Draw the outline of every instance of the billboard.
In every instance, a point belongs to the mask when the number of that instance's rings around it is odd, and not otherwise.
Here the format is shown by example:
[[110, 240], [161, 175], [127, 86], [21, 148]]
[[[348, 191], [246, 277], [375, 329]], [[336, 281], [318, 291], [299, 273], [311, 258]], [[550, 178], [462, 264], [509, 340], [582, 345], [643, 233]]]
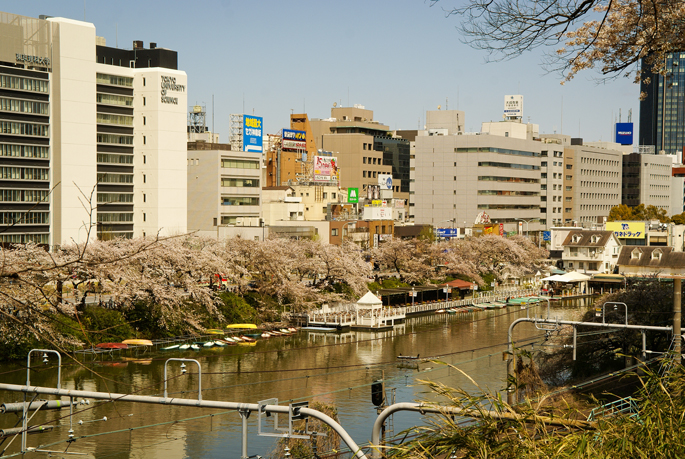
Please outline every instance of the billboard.
[[313, 177], [314, 181], [322, 182], [331, 181], [337, 181], [338, 177], [337, 157], [321, 156], [314, 156], [313, 172], [314, 171]]
[[616, 123], [615, 136], [615, 142], [624, 145], [633, 145], [633, 123], [631, 122], [629, 123]]
[[458, 237], [459, 235], [459, 229], [455, 228], [435, 228], [435, 232], [437, 237], [447, 238]]
[[359, 201], [359, 189], [357, 188], [348, 188], [348, 202], [351, 203], [358, 203]]
[[282, 149], [287, 150], [306, 150], [306, 131], [298, 131], [286, 129], [283, 129], [282, 134]]
[[259, 152], [263, 152], [263, 145], [262, 141], [263, 133], [263, 118], [249, 115], [243, 115], [243, 151]]
[[379, 200], [380, 198], [380, 187], [377, 185], [368, 185], [367, 188], [367, 200], [371, 201], [374, 200]]
[[388, 174], [378, 174], [378, 186], [379, 184], [381, 190], [392, 190], [393, 188], [392, 175]]
[[617, 222], [606, 222], [606, 230], [614, 232], [614, 233], [617, 238], [632, 239], [645, 239], [645, 222], [635, 222], [619, 221]]
[[504, 113], [505, 117], [513, 117], [522, 118], [523, 102], [523, 95], [506, 95], [504, 101]]

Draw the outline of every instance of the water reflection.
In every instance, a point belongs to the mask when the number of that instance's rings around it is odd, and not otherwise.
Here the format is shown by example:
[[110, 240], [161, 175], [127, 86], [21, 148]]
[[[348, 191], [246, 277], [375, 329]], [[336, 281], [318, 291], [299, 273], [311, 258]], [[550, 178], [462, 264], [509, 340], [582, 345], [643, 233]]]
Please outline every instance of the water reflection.
[[[504, 385], [506, 366], [501, 356], [506, 346], [508, 325], [517, 318], [525, 317], [527, 311], [515, 308], [453, 315], [445, 314], [416, 317], [393, 329], [377, 333], [362, 331], [339, 333], [301, 332], [292, 336], [258, 341], [257, 345], [159, 353], [122, 353], [103, 354], [78, 363], [65, 359], [62, 374], [63, 387], [86, 390], [157, 395], [162, 394], [165, 359], [173, 357], [193, 358], [201, 361], [203, 376], [203, 399], [254, 403], [274, 396], [283, 403], [313, 399], [337, 405], [341, 423], [359, 444], [369, 440], [376, 411], [371, 403], [370, 384], [384, 375], [388, 391], [393, 390], [397, 402], [412, 401], [429, 396], [417, 380], [428, 379], [468, 390], [477, 389], [461, 372], [432, 362], [397, 362], [399, 354], [439, 358], [458, 367], [484, 388], [500, 391]], [[86, 457], [132, 458], [240, 457], [241, 421], [236, 412], [114, 402], [93, 402], [87, 406], [79, 406], [73, 420], [76, 439], [68, 451], [88, 453]], [[58, 426], [53, 432], [29, 437], [28, 446], [51, 445], [47, 449], [64, 451], [69, 427], [68, 411], [37, 413], [34, 421]], [[190, 365], [186, 375], [181, 374], [180, 365], [169, 363], [168, 391], [175, 397], [196, 399], [198, 380], [196, 370]], [[256, 415], [249, 419], [249, 453], [266, 456], [274, 447], [275, 439], [257, 436]], [[585, 299], [551, 306], [552, 316], [567, 319], [579, 317]], [[54, 386], [57, 381], [55, 367], [38, 365], [31, 378], [32, 385]], [[26, 371], [18, 365], [5, 366], [0, 381], [18, 384], [25, 383]], [[395, 416], [393, 431], [397, 432], [422, 422], [419, 414], [403, 413]], [[516, 340], [541, 338], [544, 334], [529, 324], [521, 324], [516, 331]], [[0, 416], [0, 426], [11, 426], [19, 419], [13, 415]], [[0, 401], [20, 401], [20, 394], [0, 393]], [[544, 305], [531, 308], [530, 313], [546, 315]], [[19, 445], [18, 439], [5, 453], [16, 453]]]

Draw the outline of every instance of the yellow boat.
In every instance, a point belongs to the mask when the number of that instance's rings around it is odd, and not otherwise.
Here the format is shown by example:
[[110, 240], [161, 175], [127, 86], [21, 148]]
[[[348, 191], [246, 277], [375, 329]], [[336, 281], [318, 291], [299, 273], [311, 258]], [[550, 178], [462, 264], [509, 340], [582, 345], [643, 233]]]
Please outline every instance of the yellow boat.
[[207, 329], [205, 332], [206, 334], [221, 335], [222, 335], [226, 333], [222, 330], [218, 329]]
[[258, 327], [254, 324], [231, 324], [226, 326], [227, 329], [255, 329]]
[[153, 344], [151, 340], [143, 339], [128, 339], [121, 342], [128, 345], [151, 346], [153, 345]]

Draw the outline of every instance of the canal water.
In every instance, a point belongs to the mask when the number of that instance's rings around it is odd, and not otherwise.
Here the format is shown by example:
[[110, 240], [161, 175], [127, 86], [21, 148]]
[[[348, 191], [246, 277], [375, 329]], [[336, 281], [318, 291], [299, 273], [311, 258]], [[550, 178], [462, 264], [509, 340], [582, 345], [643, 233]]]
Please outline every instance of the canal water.
[[[546, 316], [546, 304], [523, 310], [518, 307], [453, 315], [435, 314], [412, 318], [390, 331], [329, 333], [301, 331], [294, 335], [260, 340], [256, 344], [192, 351], [143, 352], [130, 351], [88, 357], [78, 363], [63, 356], [62, 388], [161, 396], [163, 392], [164, 367], [167, 358], [194, 358], [202, 363], [202, 399], [249, 403], [276, 397], [281, 404], [304, 401], [320, 401], [336, 406], [341, 424], [359, 445], [369, 443], [377, 412], [371, 401], [371, 383], [384, 377], [388, 398], [398, 403], [436, 399], [419, 380], [431, 380], [472, 391], [478, 390], [462, 373], [436, 362], [398, 363], [397, 355], [419, 355], [455, 365], [485, 390], [500, 391], [505, 387], [506, 365], [501, 355], [506, 349], [508, 326], [516, 319], [527, 315]], [[52, 457], [72, 457], [71, 453], [83, 453], [73, 457], [122, 458], [239, 458], [241, 451], [241, 420], [238, 413], [207, 409], [90, 400], [88, 404], [78, 405], [70, 423], [69, 410], [39, 412], [29, 425], [45, 423], [57, 427], [50, 432], [28, 436], [27, 446], [53, 451]], [[182, 376], [179, 362], [169, 362], [169, 396], [196, 399], [198, 384], [197, 368], [187, 363], [188, 374]], [[248, 454], [268, 457], [276, 444], [276, 438], [257, 435], [257, 415], [249, 417]], [[55, 387], [57, 380], [55, 358], [45, 365], [39, 357], [32, 360], [31, 385]], [[552, 303], [550, 316], [568, 320], [579, 319], [591, 299], [576, 299]], [[527, 322], [516, 326], [514, 339], [522, 343], [542, 342], [545, 333]], [[393, 416], [392, 429], [396, 433], [426, 422], [418, 413], [400, 412]], [[4, 364], [0, 373], [0, 383], [26, 384], [25, 366]], [[20, 419], [16, 414], [0, 414], [0, 428], [13, 427]], [[0, 403], [22, 401], [22, 396], [17, 393], [0, 392]], [[18, 453], [21, 439], [17, 437], [2, 457]], [[49, 453], [29, 453], [25, 457], [48, 457]], [[76, 440], [67, 444], [70, 427]], [[9, 445], [10, 437], [0, 447], [0, 451]]]

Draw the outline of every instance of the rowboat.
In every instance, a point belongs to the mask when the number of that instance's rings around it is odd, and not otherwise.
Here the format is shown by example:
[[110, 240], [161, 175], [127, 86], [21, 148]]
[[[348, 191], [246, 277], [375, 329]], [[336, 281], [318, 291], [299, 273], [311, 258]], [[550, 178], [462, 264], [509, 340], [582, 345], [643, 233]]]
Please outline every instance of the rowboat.
[[131, 345], [148, 346], [152, 346], [153, 344], [151, 340], [143, 339], [128, 339], [121, 342], [124, 344]]
[[225, 347], [227, 344], [220, 340], [216, 340], [213, 342], [215, 346]]
[[272, 335], [271, 334], [267, 332], [263, 332], [261, 335], [261, 338], [265, 338], [263, 339], [270, 338]]
[[257, 326], [254, 324], [231, 324], [226, 326], [227, 329], [257, 329]]
[[222, 342], [226, 345], [233, 345], [237, 344], [232, 340], [233, 339], [229, 340], [225, 338], [223, 339], [218, 340]]
[[245, 336], [241, 336], [240, 338], [245, 342], [254, 342], [257, 341], [253, 338]]
[[199, 351], [201, 348], [201, 346], [197, 344], [194, 344], [190, 345], [190, 347], [192, 350]]
[[191, 347], [190, 344], [185, 343], [185, 344], [180, 345], [179, 348], [181, 350], [186, 350], [190, 348]]
[[176, 345], [172, 345], [162, 348], [162, 350], [172, 350], [177, 349], [181, 346], [178, 344], [174, 344]]
[[201, 344], [202, 346], [207, 348], [210, 347], [214, 346], [214, 341], [207, 341], [202, 343], [198, 343], [196, 344]]
[[123, 343], [118, 343], [108, 342], [106, 343], [100, 343], [95, 346], [96, 348], [103, 349], [128, 349], [128, 345]]
[[224, 330], [216, 329], [207, 329], [205, 332], [206, 334], [221, 335], [225, 334], [225, 332]]

